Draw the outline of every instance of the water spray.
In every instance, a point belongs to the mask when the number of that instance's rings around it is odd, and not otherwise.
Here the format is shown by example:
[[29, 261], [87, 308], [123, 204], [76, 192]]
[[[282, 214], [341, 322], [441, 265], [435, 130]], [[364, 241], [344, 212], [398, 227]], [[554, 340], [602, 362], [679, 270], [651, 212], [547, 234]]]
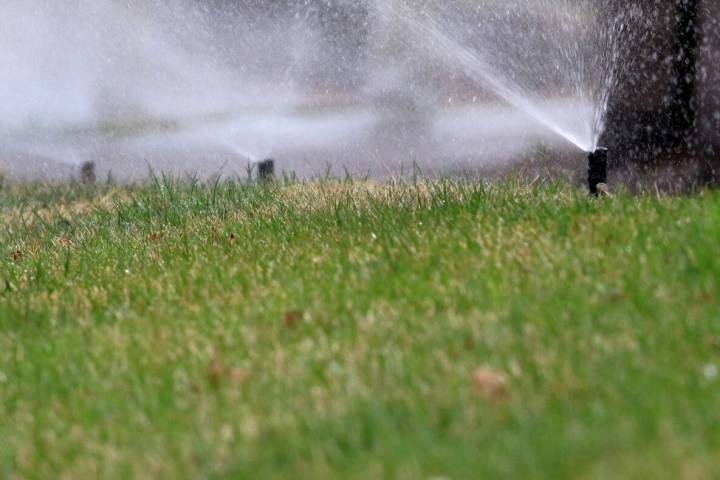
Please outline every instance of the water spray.
[[599, 148], [589, 154], [589, 159], [588, 178], [590, 193], [594, 196], [598, 196], [601, 192], [602, 187], [607, 183], [608, 155], [609, 152], [607, 148]]
[[266, 159], [257, 163], [258, 172], [258, 176], [259, 180], [264, 181], [272, 180], [275, 175], [275, 163], [274, 159]]

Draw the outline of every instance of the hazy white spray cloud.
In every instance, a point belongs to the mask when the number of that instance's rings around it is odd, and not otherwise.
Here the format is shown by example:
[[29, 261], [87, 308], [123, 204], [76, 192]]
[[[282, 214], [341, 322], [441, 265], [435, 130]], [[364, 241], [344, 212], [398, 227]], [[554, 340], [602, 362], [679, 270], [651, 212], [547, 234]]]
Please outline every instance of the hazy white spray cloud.
[[[215, 157], [217, 162], [254, 160], [279, 152], [293, 162], [331, 163], [339, 169], [347, 163], [372, 165], [420, 162], [437, 163], [468, 158], [467, 151], [489, 151], [507, 161], [532, 142], [563, 138], [589, 150], [601, 131], [592, 121], [604, 112], [608, 58], [599, 55], [612, 38], [600, 35], [593, 0], [488, 0], [447, 2], [438, 0], [66, 0], [6, 0], [0, 12], [0, 141], [4, 160], [34, 158], [75, 165], [89, 159], [107, 167], [163, 159], [163, 164], [194, 165]], [[498, 150], [498, 130], [489, 125], [502, 125], [518, 145]], [[444, 124], [463, 132], [464, 152], [454, 148], [460, 136], [447, 134]], [[462, 111], [467, 107], [482, 110], [477, 114], [492, 121], [476, 122]], [[476, 153], [472, 161], [489, 162], [488, 155]], [[465, 128], [455, 128], [452, 116], [468, 123]]]
[[[244, 37], [253, 33], [249, 28], [224, 40], [233, 46], [232, 52], [217, 47], [218, 39], [209, 34], [214, 19], [196, 2], [122, 2], [111, 0], [77, 0], [72, 2], [35, 0], [6, 0], [0, 12], [0, 64], [0, 122], [11, 127], [32, 125], [63, 126], [98, 120], [123, 121], [134, 120], [138, 117], [198, 115], [261, 104], [270, 97], [276, 100], [288, 94], [292, 83], [281, 81], [262, 85], [263, 95], [259, 95], [260, 85], [251, 74], [271, 63], [272, 57], [263, 57], [268, 51], [252, 50]], [[301, 42], [292, 42], [292, 46], [308, 47]], [[257, 35], [254, 41], [263, 42]]]

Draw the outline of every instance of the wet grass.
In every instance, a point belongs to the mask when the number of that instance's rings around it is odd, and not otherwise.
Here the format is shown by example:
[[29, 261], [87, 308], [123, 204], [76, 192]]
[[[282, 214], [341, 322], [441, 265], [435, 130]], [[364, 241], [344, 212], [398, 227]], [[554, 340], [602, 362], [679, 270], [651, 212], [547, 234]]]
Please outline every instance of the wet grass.
[[202, 185], [165, 180], [143, 187], [7, 186], [1, 191], [0, 276], [0, 478], [550, 478], [717, 478], [720, 474], [720, 255], [720, 194], [708, 192], [694, 197], [664, 198], [618, 196], [598, 202], [563, 184], [495, 184], [444, 181], [393, 185], [324, 182], [262, 186], [227, 183]]

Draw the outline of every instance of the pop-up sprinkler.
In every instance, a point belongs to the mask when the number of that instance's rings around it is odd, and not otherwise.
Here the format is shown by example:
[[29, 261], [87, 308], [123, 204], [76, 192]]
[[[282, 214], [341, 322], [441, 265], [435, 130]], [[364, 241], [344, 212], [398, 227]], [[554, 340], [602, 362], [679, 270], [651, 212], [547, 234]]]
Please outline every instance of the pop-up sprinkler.
[[263, 181], [272, 180], [275, 175], [275, 161], [272, 159], [266, 159], [257, 163], [258, 174], [258, 178]]
[[95, 162], [91, 161], [86, 161], [81, 165], [80, 170], [80, 179], [83, 184], [92, 184], [96, 182], [96, 166]]
[[599, 148], [589, 154], [589, 159], [588, 178], [590, 193], [594, 196], [599, 196], [602, 187], [598, 187], [602, 184], [604, 186], [607, 182], [608, 154], [608, 149], [604, 148]]

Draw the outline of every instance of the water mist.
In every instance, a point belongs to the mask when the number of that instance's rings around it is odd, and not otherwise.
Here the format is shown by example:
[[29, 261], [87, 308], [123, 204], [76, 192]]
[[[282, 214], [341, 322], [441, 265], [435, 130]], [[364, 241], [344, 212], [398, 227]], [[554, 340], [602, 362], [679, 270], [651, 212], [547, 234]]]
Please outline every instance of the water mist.
[[115, 178], [143, 176], [148, 164], [156, 171], [213, 175], [225, 167], [228, 173], [246, 172], [247, 163], [276, 157], [278, 170], [290, 170], [304, 176], [326, 172], [393, 177], [414, 164], [431, 176], [505, 165], [528, 154], [539, 143], [566, 142], [588, 152], [594, 151], [602, 134], [607, 103], [621, 65], [617, 52], [625, 33], [625, 17], [607, 13], [610, 0], [479, 0], [472, 2], [429, 0], [294, 1], [286, 2], [174, 0], [79, 0], [70, 3], [39, 0], [7, 0], [0, 11], [0, 62], [0, 154], [8, 169], [31, 178], [65, 172], [74, 175], [88, 162], [95, 162], [99, 179], [111, 170]]
[[[620, 49], [628, 32], [627, 19], [634, 13], [629, 8], [603, 21], [609, 2], [585, 0], [539, 0], [534, 2], [515, 0], [502, 2], [480, 1], [453, 9], [446, 8], [445, 3], [415, 0], [377, 0], [374, 5], [378, 16], [393, 27], [397, 36], [404, 37], [406, 42], [416, 44], [449, 67], [461, 70], [475, 82], [587, 153], [595, 150], [603, 132], [609, 99], [622, 65]], [[561, 113], [547, 107], [556, 98], [562, 98], [566, 106]]]

